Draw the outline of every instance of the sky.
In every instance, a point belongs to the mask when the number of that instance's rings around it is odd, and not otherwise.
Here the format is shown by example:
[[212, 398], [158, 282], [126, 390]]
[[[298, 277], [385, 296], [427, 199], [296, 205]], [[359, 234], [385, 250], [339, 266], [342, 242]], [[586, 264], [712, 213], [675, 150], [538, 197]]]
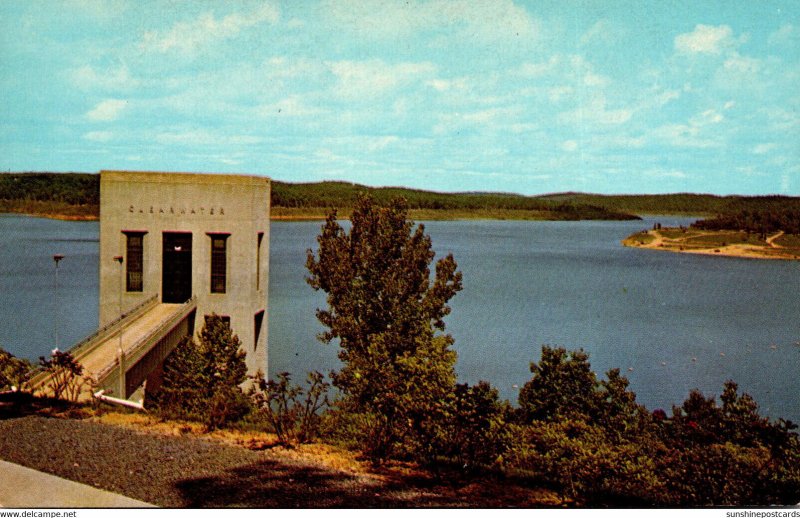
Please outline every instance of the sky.
[[296, 182], [335, 180], [446, 191], [497, 191], [536, 194], [570, 191], [620, 193], [800, 194], [800, 3], [796, 0], [655, 1], [573, 0], [301, 0], [283, 1], [2, 0], [0, 10], [0, 171], [95, 171], [110, 169], [264, 174], [276, 180]]

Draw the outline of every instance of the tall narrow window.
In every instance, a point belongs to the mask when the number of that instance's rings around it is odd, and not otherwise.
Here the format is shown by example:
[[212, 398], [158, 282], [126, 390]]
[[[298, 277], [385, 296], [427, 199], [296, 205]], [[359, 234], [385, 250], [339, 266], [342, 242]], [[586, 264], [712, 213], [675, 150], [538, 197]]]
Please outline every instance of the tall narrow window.
[[256, 287], [257, 291], [260, 290], [261, 258], [261, 248], [264, 235], [264, 232], [259, 232], [257, 236], [256, 272]]
[[253, 350], [257, 349], [259, 342], [261, 332], [262, 328], [265, 311], [261, 310], [254, 315], [254, 343]]
[[143, 242], [144, 232], [125, 232], [126, 238], [126, 291], [131, 292], [143, 292]]
[[211, 293], [226, 293], [226, 287], [227, 253], [227, 241], [228, 235], [215, 234], [210, 236], [211, 240]]

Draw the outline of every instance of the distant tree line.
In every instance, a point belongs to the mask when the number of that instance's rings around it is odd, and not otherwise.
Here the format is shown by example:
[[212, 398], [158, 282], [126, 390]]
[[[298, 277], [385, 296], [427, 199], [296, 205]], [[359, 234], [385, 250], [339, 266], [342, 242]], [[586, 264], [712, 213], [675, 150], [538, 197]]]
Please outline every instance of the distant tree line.
[[800, 234], [800, 209], [775, 208], [771, 210], [744, 210], [734, 213], [722, 214], [710, 219], [697, 221], [692, 226], [699, 229], [710, 230], [739, 230], [751, 233], [757, 233], [762, 236], [782, 230], [788, 234]]
[[0, 175], [0, 200], [56, 201], [72, 205], [99, 205], [99, 174], [70, 173], [5, 173]]
[[[273, 181], [271, 201], [273, 207], [298, 208], [352, 209], [361, 193], [367, 193], [380, 203], [384, 204], [399, 196], [406, 198], [409, 209], [446, 210], [470, 210], [489, 209], [545, 212], [549, 219], [577, 220], [582, 219], [633, 219], [632, 214], [685, 214], [689, 215], [730, 214], [745, 210], [753, 212], [792, 210], [800, 211], [800, 198], [784, 196], [720, 196], [687, 193], [656, 195], [602, 195], [571, 192], [537, 196], [526, 196], [508, 193], [443, 193], [395, 187], [375, 188], [347, 182], [331, 181], [311, 183], [292, 183]], [[0, 200], [17, 200], [50, 201], [78, 205], [99, 206], [99, 175], [78, 173], [1, 173], [0, 178]]]

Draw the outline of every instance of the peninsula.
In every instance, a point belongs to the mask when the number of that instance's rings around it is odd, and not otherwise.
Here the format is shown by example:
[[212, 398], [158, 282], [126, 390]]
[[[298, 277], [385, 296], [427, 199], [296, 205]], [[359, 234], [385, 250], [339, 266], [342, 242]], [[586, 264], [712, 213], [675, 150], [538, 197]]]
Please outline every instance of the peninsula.
[[800, 260], [800, 236], [787, 233], [780, 230], [765, 237], [742, 231], [720, 230], [702, 230], [694, 228], [659, 228], [651, 230], [644, 230], [630, 236], [622, 241], [623, 246], [683, 253], [700, 254], [732, 257], [766, 259]]

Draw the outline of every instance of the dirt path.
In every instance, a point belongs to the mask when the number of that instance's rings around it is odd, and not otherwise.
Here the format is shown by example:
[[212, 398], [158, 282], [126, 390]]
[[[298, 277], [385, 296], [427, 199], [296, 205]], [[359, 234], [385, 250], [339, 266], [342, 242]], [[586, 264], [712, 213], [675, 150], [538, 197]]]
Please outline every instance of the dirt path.
[[778, 245], [777, 245], [773, 242], [784, 235], [784, 231], [781, 230], [774, 235], [767, 238], [766, 242], [770, 247], [775, 248], [783, 248], [782, 246]]

